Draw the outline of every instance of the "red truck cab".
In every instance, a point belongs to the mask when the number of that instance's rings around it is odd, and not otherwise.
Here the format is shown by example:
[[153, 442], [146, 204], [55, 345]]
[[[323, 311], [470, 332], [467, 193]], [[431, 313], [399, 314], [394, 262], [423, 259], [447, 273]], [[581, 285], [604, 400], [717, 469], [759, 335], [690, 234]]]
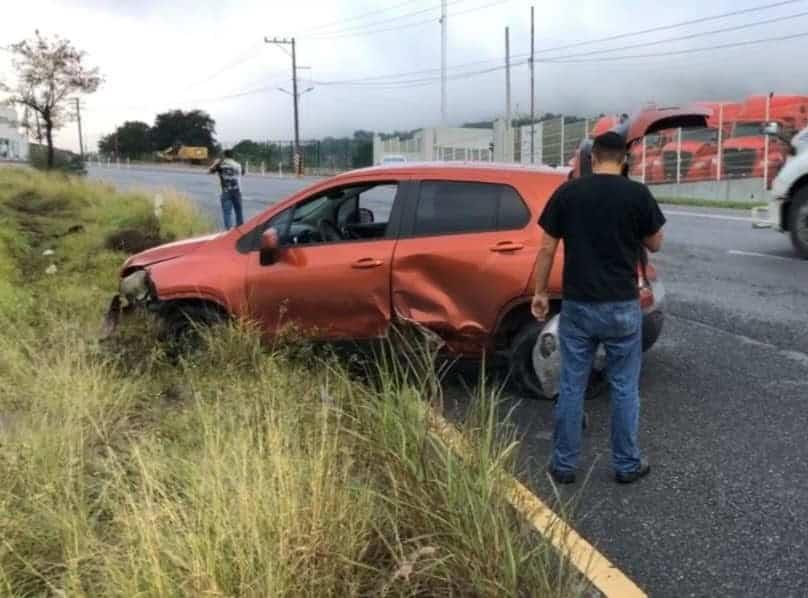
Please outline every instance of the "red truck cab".
[[777, 122], [787, 138], [808, 125], [808, 96], [787, 95], [771, 96], [752, 96], [745, 100], [730, 133], [729, 138], [724, 141], [722, 149], [722, 178], [763, 177], [766, 173], [769, 179], [767, 185], [774, 178], [789, 154], [789, 147], [784, 143], [773, 138], [769, 141], [768, 156], [766, 156], [766, 137], [762, 132], [765, 122]]

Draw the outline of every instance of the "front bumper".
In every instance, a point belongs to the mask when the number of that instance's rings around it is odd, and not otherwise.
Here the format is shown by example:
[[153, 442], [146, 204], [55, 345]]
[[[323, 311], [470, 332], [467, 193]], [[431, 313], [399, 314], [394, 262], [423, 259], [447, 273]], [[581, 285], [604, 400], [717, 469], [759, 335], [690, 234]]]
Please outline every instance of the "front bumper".
[[754, 207], [750, 209], [752, 224], [753, 228], [768, 228], [782, 232], [784, 228], [781, 218], [783, 211], [783, 199], [770, 200], [766, 206], [760, 207]]
[[[117, 329], [123, 315], [132, 311], [139, 305], [146, 305], [150, 307], [155, 304], [156, 291], [147, 270], [143, 269], [136, 271], [121, 279], [119, 286], [119, 293], [113, 296], [102, 323], [101, 332], [101, 340], [109, 338]], [[126, 303], [122, 302], [125, 297]]]

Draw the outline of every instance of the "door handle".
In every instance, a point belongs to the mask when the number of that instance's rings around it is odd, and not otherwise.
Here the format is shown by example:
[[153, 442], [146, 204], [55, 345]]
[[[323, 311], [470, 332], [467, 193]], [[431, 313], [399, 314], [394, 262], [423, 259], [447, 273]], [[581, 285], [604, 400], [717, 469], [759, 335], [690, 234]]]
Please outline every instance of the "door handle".
[[359, 269], [367, 269], [381, 266], [384, 261], [367, 257], [356, 261], [352, 263], [352, 268]]
[[509, 241], [502, 241], [489, 248], [493, 252], [511, 252], [520, 250], [524, 248], [524, 245], [516, 243]]

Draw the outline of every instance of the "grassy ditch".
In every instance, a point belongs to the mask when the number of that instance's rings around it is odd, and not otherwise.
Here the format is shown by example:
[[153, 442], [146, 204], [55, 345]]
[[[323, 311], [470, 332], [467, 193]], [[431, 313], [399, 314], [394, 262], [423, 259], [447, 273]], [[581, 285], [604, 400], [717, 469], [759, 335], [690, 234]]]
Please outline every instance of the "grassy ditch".
[[125, 255], [116, 242], [123, 232], [136, 230], [150, 243], [204, 232], [209, 226], [182, 198], [168, 198], [158, 219], [147, 197], [54, 175], [0, 170], [0, 594], [19, 596], [576, 596], [588, 590], [579, 577], [536, 533], [526, 527], [499, 492], [502, 478], [512, 466], [515, 445], [495, 428], [495, 399], [483, 392], [464, 429], [474, 450], [460, 458], [429, 433], [428, 402], [441, 400], [429, 350], [419, 345], [378, 355], [367, 375], [359, 377], [341, 361], [300, 348], [266, 347], [248, 324], [227, 325], [206, 336], [206, 349], [180, 360], [168, 359], [153, 340], [154, 323], [144, 318], [131, 320], [112, 343], [100, 344], [96, 338], [105, 303], [116, 285], [116, 271]]

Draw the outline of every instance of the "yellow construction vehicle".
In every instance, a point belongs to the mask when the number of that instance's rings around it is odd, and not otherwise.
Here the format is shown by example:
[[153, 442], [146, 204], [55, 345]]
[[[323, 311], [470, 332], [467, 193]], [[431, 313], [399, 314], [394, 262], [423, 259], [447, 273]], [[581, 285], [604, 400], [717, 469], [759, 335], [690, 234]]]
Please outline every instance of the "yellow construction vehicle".
[[208, 148], [203, 146], [187, 146], [178, 144], [170, 147], [162, 151], [158, 152], [158, 158], [163, 161], [170, 162], [187, 162], [193, 164], [202, 164], [207, 163], [209, 157], [208, 152]]

